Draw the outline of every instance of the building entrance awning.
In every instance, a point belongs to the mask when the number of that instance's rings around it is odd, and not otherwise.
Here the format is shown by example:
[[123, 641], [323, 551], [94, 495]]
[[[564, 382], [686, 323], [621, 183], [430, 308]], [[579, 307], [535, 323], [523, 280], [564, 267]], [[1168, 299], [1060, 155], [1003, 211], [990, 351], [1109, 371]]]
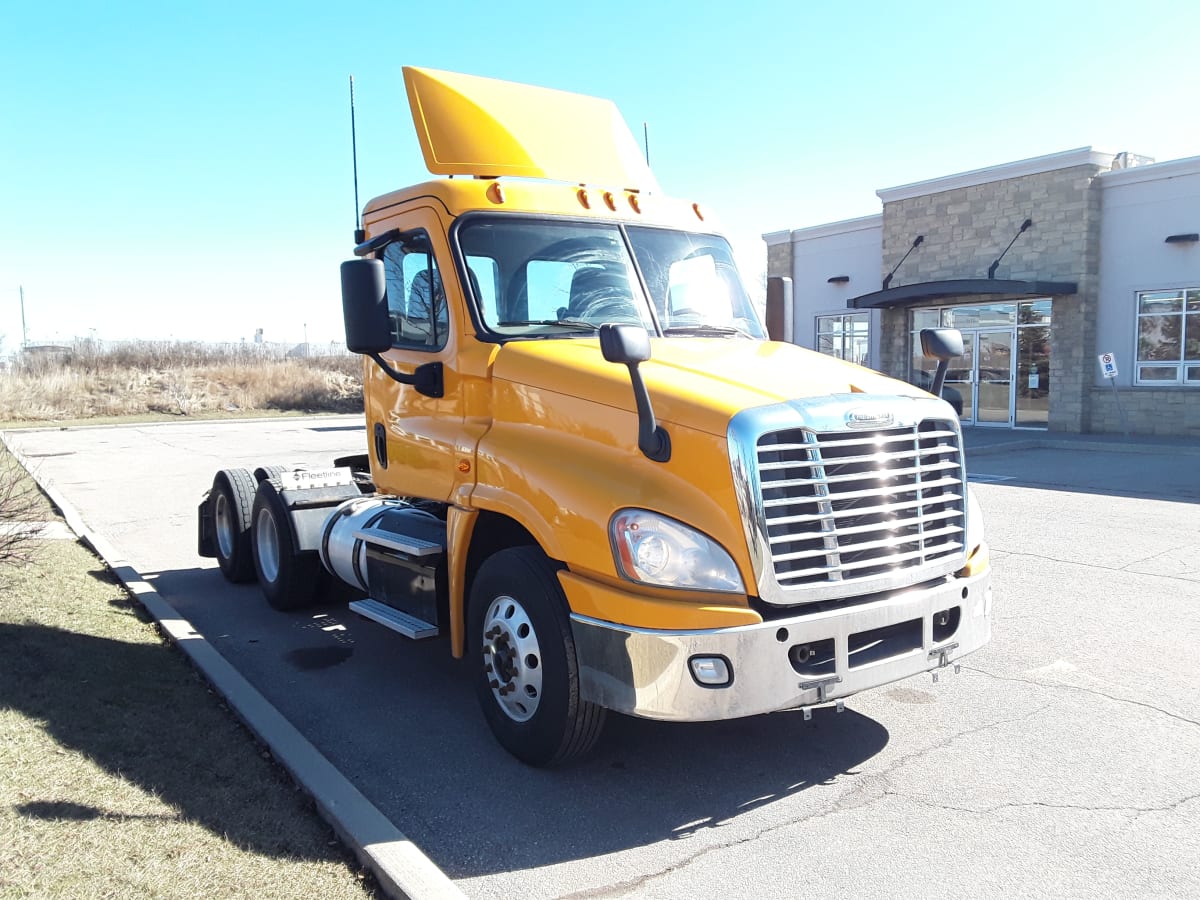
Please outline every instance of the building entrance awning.
[[1012, 298], [1029, 298], [1076, 294], [1078, 284], [1071, 282], [1033, 281], [1017, 280], [999, 280], [980, 278], [938, 281], [900, 286], [862, 295], [848, 300], [848, 307], [856, 309], [885, 308], [908, 308], [947, 298], [979, 297], [1002, 295]]

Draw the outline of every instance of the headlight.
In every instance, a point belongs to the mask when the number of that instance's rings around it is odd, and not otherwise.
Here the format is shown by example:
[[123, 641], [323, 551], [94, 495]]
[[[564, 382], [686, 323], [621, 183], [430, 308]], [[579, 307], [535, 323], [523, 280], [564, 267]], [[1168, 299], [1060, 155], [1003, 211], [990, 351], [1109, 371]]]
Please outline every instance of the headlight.
[[967, 490], [967, 515], [965, 541], [967, 554], [970, 554], [984, 539], [984, 522], [981, 508], [972, 490], [968, 485]]
[[744, 593], [744, 587], [736, 566], [727, 551], [702, 533], [667, 517], [641, 509], [622, 509], [614, 515], [610, 524], [610, 539], [618, 570], [623, 576], [638, 582], [664, 587], [736, 593]]

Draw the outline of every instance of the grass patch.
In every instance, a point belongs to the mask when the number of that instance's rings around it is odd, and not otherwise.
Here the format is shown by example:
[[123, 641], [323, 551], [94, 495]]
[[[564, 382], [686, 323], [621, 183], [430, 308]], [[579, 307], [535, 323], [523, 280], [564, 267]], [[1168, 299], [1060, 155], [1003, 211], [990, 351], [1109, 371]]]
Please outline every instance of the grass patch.
[[46, 542], [35, 562], [6, 572], [0, 610], [0, 895], [18, 897], [375, 897], [373, 884], [355, 865], [304, 795], [236, 720], [187, 662], [160, 638], [156, 628], [98, 559], [76, 542]]

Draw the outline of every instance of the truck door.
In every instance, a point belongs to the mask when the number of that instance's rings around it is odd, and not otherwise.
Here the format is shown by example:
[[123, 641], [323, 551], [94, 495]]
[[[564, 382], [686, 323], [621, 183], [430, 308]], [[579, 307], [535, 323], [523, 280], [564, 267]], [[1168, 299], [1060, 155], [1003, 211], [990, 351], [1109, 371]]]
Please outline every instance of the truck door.
[[457, 487], [465, 481], [473, 482], [474, 439], [468, 439], [463, 430], [464, 406], [467, 391], [459, 361], [464, 325], [468, 320], [460, 286], [450, 259], [444, 227], [434, 209], [406, 210], [403, 216], [373, 224], [372, 231], [380, 234], [397, 227], [409, 236], [405, 241], [388, 244], [379, 254], [384, 264], [391, 330], [392, 349], [383, 355], [397, 371], [408, 373], [429, 362], [442, 364], [443, 397], [430, 397], [412, 386], [396, 383], [376, 366], [367, 365], [364, 386], [368, 439], [375, 483], [382, 492], [439, 500], [452, 500]]

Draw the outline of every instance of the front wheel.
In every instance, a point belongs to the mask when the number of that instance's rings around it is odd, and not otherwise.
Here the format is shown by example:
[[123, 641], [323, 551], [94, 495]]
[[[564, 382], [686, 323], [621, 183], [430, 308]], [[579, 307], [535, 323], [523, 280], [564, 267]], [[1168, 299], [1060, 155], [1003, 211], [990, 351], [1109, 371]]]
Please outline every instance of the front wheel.
[[601, 732], [607, 710], [580, 698], [578, 664], [565, 599], [553, 564], [537, 547], [518, 547], [497, 552], [483, 563], [472, 587], [470, 601], [470, 646], [477, 655], [476, 690], [485, 717], [496, 738], [510, 753], [532, 766], [548, 766], [564, 762], [591, 749]]
[[323, 579], [319, 559], [315, 551], [297, 551], [293, 527], [286, 506], [275, 485], [269, 480], [259, 483], [252, 510], [251, 533], [255, 571], [264, 594], [272, 607], [282, 611], [300, 609], [315, 602]]

